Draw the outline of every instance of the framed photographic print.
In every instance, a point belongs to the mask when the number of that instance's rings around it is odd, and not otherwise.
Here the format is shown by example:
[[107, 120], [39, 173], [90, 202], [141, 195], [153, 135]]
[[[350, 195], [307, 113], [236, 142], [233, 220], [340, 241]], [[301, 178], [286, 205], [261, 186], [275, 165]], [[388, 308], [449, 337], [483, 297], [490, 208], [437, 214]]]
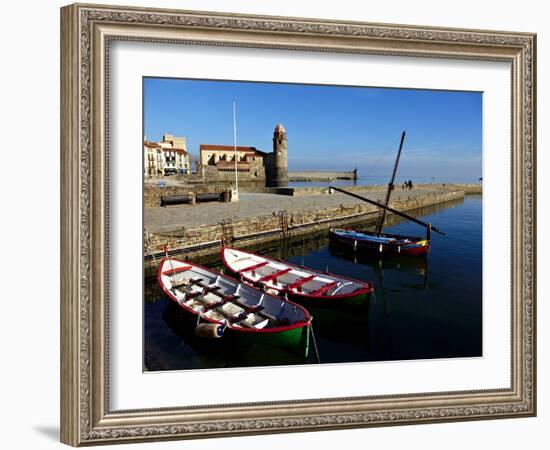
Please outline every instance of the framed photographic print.
[[72, 4], [61, 9], [62, 167], [62, 441], [71, 445], [99, 444], [527, 416], [536, 414], [535, 343], [535, 136], [536, 38], [533, 34], [137, 8]]

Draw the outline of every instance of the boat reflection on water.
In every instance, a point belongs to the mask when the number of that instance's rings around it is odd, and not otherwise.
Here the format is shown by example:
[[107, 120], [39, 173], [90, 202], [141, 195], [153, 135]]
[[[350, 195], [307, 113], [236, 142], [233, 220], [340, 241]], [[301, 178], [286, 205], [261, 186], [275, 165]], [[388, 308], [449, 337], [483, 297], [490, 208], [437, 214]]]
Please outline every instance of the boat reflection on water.
[[386, 256], [382, 258], [371, 255], [353, 252], [346, 248], [331, 242], [329, 246], [329, 250], [332, 256], [338, 258], [345, 259], [356, 264], [361, 264], [371, 267], [378, 276], [380, 286], [384, 288], [384, 271], [388, 270], [405, 273], [412, 274], [419, 277], [420, 283], [411, 285], [409, 282], [406, 287], [427, 291], [429, 286], [428, 279], [428, 258], [405, 255], [397, 256]]
[[367, 348], [370, 346], [369, 339], [369, 304], [371, 299], [362, 309], [346, 310], [330, 308], [314, 307], [309, 307], [308, 309], [313, 318], [312, 325], [315, 335], [319, 339], [326, 339], [332, 342], [347, 343], [352, 343], [357, 346], [363, 346]]
[[213, 339], [201, 338], [194, 333], [196, 321], [181, 313], [181, 309], [173, 302], [167, 301], [162, 313], [162, 319], [180, 341], [180, 346], [185, 348], [185, 360], [180, 362], [186, 367], [193, 366], [198, 368], [205, 367], [246, 367], [262, 365], [264, 366], [294, 364], [302, 364], [316, 361], [312, 351], [307, 358], [299, 356], [295, 353], [271, 345], [257, 344], [236, 339], [227, 339], [227, 335], [219, 339]]

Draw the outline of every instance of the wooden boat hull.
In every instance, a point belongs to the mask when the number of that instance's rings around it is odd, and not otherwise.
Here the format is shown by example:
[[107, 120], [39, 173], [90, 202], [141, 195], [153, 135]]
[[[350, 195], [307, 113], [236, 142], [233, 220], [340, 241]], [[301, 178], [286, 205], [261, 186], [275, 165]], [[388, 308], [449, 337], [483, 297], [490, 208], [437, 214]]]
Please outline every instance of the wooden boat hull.
[[368, 292], [363, 292], [356, 295], [347, 296], [339, 299], [335, 299], [330, 297], [320, 300], [319, 298], [293, 294], [287, 295], [288, 299], [303, 306], [308, 309], [319, 308], [319, 303], [323, 303], [322, 307], [337, 310], [343, 310], [343, 311], [351, 309], [362, 308], [368, 309], [368, 304], [372, 294], [372, 291]]
[[330, 243], [336, 244], [353, 252], [358, 253], [375, 254], [380, 256], [389, 255], [425, 256], [429, 250], [430, 241], [418, 237], [395, 235], [382, 233], [379, 237], [375, 232], [361, 232], [353, 230], [335, 229], [329, 231]]
[[[176, 363], [178, 368], [189, 367], [202, 367], [215, 368], [271, 366], [294, 364], [303, 364], [313, 361], [312, 338], [313, 328], [307, 327], [301, 328], [301, 335], [298, 333], [286, 332], [288, 340], [282, 339], [273, 341], [271, 337], [265, 336], [243, 336], [239, 333], [231, 333], [228, 329], [221, 339], [207, 339], [197, 336], [195, 332], [197, 317], [186, 312], [174, 301], [165, 295], [164, 307], [161, 316], [163, 322], [169, 328], [175, 339], [185, 343], [185, 347], [192, 350], [191, 360]], [[158, 365], [152, 364], [153, 370]], [[317, 336], [317, 324], [315, 331]]]
[[[190, 312], [183, 308], [179, 307], [178, 302], [170, 298], [181, 317], [180, 326], [190, 327], [185, 333], [195, 339], [200, 339], [203, 341], [208, 341], [209, 349], [213, 349], [217, 348], [220, 352], [222, 348], [225, 352], [237, 349], [242, 352], [247, 351], [252, 347], [263, 346], [277, 347], [300, 358], [308, 358], [310, 346], [310, 327], [306, 326], [287, 329], [282, 331], [266, 333], [247, 333], [227, 328], [224, 332], [222, 339], [202, 339], [198, 337], [194, 334], [193, 329], [197, 322], [197, 315]], [[263, 360], [260, 356], [259, 360]]]
[[[168, 297], [178, 305], [185, 316], [196, 324], [208, 324], [212, 330], [215, 326], [223, 327], [222, 335], [210, 336], [243, 345], [270, 345], [279, 347], [303, 357], [307, 357], [309, 352], [309, 336], [312, 317], [306, 309], [292, 302], [288, 302], [231, 278], [194, 264], [165, 257], [161, 262], [158, 271], [158, 280], [159, 284]], [[232, 323], [231, 311], [238, 311], [232, 317], [244, 319]], [[185, 282], [186, 276], [189, 281], [182, 289], [176, 282]], [[251, 317], [253, 321], [259, 319], [259, 323], [252, 325], [246, 324]], [[201, 280], [198, 288], [193, 288], [197, 279]], [[267, 320], [265, 327], [257, 328]]]
[[293, 328], [282, 331], [271, 333], [257, 333], [254, 335], [250, 333], [240, 333], [230, 329], [227, 334], [228, 339], [234, 340], [239, 345], [250, 347], [254, 345], [259, 346], [271, 346], [281, 348], [291, 352], [296, 355], [302, 357], [307, 358], [310, 346], [310, 330], [309, 326]]
[[238, 277], [244, 282], [270, 293], [307, 307], [320, 306], [334, 308], [366, 307], [373, 291], [373, 284], [366, 282], [352, 279], [337, 275], [320, 272], [307, 268], [293, 265], [287, 262], [265, 257], [241, 250], [225, 247], [221, 251], [221, 258], [225, 266], [233, 276]]

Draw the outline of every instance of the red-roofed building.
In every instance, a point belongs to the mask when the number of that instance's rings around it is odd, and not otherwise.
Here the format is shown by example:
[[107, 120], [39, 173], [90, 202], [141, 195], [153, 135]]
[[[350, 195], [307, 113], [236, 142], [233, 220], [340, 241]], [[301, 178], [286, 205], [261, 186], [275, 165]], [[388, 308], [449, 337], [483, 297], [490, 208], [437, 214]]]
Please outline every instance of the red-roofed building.
[[162, 149], [158, 143], [144, 141], [144, 176], [149, 178], [154, 177], [162, 176], [164, 172], [164, 155]]
[[254, 147], [238, 146], [236, 147], [229, 145], [200, 144], [200, 164], [204, 168], [207, 179], [215, 178], [221, 181], [233, 180], [235, 171], [235, 156], [237, 159], [237, 171], [239, 175], [239, 179], [245, 181], [264, 181], [266, 176], [265, 174], [264, 159], [267, 154]]
[[190, 174], [190, 159], [187, 150], [185, 137], [177, 137], [170, 134], [164, 134], [162, 142], [150, 142], [145, 139], [144, 146], [144, 176], [149, 177], [155, 177], [174, 174]]

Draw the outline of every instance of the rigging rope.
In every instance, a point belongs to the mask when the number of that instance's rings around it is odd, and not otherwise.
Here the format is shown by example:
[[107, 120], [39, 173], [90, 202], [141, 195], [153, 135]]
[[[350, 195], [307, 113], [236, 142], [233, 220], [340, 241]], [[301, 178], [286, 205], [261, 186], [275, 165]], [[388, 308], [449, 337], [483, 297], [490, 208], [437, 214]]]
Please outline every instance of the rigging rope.
[[312, 338], [313, 344], [315, 350], [317, 361], [320, 365], [321, 362], [319, 353], [315, 337], [312, 324], [310, 321], [309, 327], [311, 331]]
[[387, 158], [389, 156], [389, 152], [394, 146], [398, 141], [400, 139], [399, 137], [395, 139], [376, 161], [374, 164], [369, 167], [365, 173], [365, 177], [369, 176], [372, 172], [374, 168], [378, 167], [379, 163], [381, 162], [383, 158]]

